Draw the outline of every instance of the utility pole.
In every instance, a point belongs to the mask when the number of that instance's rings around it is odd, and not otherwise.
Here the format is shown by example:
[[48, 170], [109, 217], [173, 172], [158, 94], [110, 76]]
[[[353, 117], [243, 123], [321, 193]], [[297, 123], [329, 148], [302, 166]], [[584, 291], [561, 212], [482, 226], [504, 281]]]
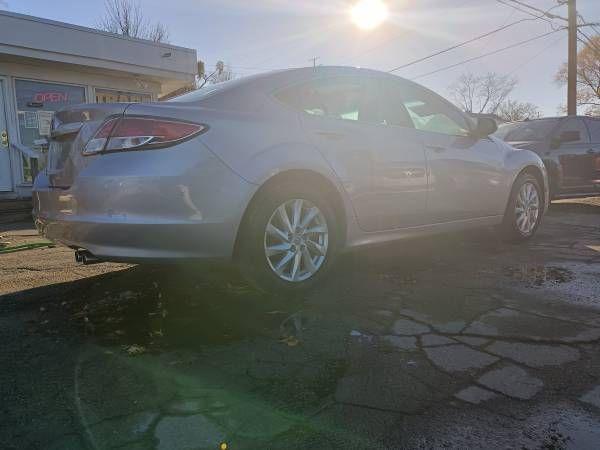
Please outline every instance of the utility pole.
[[568, 90], [567, 103], [567, 109], [568, 115], [577, 115], [577, 29], [577, 19], [576, 0], [568, 0], [568, 79], [567, 86]]
[[313, 62], [313, 67], [316, 67], [316, 63], [319, 58], [320, 57], [314, 57], [308, 60]]

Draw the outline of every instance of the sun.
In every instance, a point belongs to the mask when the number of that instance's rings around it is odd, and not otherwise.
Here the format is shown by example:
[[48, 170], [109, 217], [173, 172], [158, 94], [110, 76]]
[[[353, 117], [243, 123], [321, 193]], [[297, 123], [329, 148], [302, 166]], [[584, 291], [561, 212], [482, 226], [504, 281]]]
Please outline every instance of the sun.
[[364, 30], [371, 30], [382, 24], [388, 18], [388, 9], [386, 4], [381, 0], [359, 0], [350, 10], [351, 19], [355, 25]]

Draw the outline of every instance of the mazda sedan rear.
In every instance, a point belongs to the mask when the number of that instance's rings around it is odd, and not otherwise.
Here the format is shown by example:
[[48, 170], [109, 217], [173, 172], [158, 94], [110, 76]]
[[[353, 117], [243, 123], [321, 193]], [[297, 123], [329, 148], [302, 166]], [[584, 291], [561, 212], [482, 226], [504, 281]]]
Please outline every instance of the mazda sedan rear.
[[485, 119], [474, 120], [434, 93], [405, 79], [375, 71], [337, 66], [287, 70], [241, 79], [192, 92], [166, 102], [143, 104], [84, 104], [55, 114], [47, 169], [36, 178], [34, 189], [34, 212], [40, 233], [76, 249], [79, 260], [135, 261], [218, 259], [235, 261], [253, 284], [266, 290], [303, 290], [313, 286], [326, 275], [341, 250], [415, 236], [480, 226], [498, 225], [501, 233], [513, 240], [529, 239], [538, 228], [548, 201], [548, 184], [543, 162], [533, 152], [515, 149], [492, 136], [496, 123]]

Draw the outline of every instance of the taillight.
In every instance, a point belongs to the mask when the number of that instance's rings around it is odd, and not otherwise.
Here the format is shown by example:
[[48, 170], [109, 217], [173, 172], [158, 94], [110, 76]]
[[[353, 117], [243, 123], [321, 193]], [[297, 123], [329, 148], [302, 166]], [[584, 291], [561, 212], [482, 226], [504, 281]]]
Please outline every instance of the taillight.
[[83, 154], [92, 154], [105, 151], [137, 150], [166, 147], [190, 138], [207, 129], [205, 125], [170, 120], [139, 117], [121, 117], [107, 120], [88, 142], [83, 150]]

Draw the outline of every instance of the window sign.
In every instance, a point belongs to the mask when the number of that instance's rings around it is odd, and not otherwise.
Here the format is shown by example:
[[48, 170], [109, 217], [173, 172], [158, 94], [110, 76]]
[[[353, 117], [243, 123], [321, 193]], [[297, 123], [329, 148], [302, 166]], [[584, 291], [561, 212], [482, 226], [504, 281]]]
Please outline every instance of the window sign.
[[[15, 85], [16, 89], [18, 120], [21, 144], [31, 148], [35, 147], [35, 141], [50, 136], [50, 123], [55, 112], [67, 106], [85, 102], [85, 87], [25, 80], [16, 80]], [[25, 182], [32, 182], [36, 168], [35, 162], [23, 155], [23, 177]]]
[[142, 93], [136, 93], [124, 91], [111, 90], [105, 89], [95, 89], [96, 99], [96, 103], [114, 103], [123, 102], [132, 103], [149, 102], [153, 100], [150, 94]]

